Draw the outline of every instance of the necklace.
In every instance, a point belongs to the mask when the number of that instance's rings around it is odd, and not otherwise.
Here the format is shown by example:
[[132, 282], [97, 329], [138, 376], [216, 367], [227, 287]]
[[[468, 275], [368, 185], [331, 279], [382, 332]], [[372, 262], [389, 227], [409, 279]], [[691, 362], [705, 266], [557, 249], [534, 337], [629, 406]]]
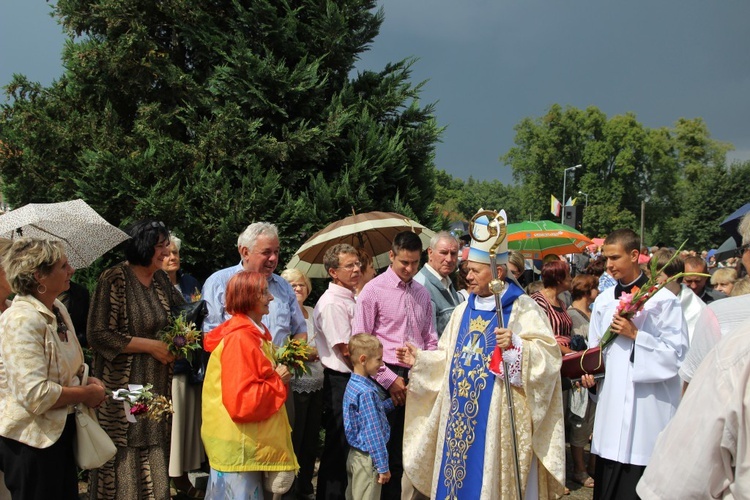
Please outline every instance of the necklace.
[[55, 316], [57, 323], [57, 333], [59, 337], [62, 342], [68, 342], [68, 333], [69, 331], [67, 326], [58, 307], [53, 306], [53, 312]]

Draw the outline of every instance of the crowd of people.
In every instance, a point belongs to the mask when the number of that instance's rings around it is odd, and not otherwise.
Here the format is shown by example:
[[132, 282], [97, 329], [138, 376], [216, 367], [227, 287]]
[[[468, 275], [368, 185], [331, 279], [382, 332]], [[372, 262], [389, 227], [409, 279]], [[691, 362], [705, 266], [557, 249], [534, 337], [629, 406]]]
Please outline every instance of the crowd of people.
[[[742, 497], [750, 495], [746, 474], [748, 349], [750, 223], [747, 217], [740, 225], [743, 244], [738, 261], [717, 263], [713, 255], [674, 255], [674, 249], [641, 248], [638, 236], [628, 228], [612, 232], [600, 247], [570, 260], [554, 255], [537, 264], [487, 238], [464, 240], [440, 231], [430, 241], [424, 266], [422, 239], [408, 230], [393, 237], [389, 266], [377, 274], [370, 254], [346, 244], [331, 244], [322, 260], [330, 282], [315, 304], [306, 305], [314, 288], [307, 275], [293, 268], [278, 274], [280, 243], [276, 226], [266, 222], [251, 223], [238, 237], [239, 264], [214, 272], [203, 285], [181, 269], [181, 242], [162, 222], [148, 218], [129, 227], [124, 261], [101, 274], [89, 302], [70, 292], [72, 270], [60, 242], [23, 238], [0, 242], [0, 467], [0, 499], [79, 498], [74, 454], [76, 406], [95, 408], [99, 423], [118, 449], [113, 458], [89, 474], [89, 498], [166, 499], [178, 492], [189, 498], [234, 499], [334, 499], [515, 498], [520, 490], [525, 499], [559, 498], [567, 493], [566, 475], [600, 499]], [[177, 307], [203, 299], [208, 308], [202, 324], [204, 355], [178, 360], [161, 337]], [[173, 401], [170, 419], [127, 419], [121, 403], [108, 397], [112, 390], [144, 384]], [[601, 351], [606, 377], [583, 376], [576, 382], [559, 376], [564, 357], [605, 344]], [[305, 375], [296, 376], [277, 358], [277, 349], [292, 338], [309, 344]], [[665, 284], [632, 318], [619, 315], [620, 302], [652, 279]], [[208, 474], [207, 490], [198, 489], [187, 474], [204, 467]], [[91, 377], [85, 378], [82, 344], [92, 349]], [[80, 316], [83, 302], [88, 308], [86, 325], [76, 326], [72, 312]], [[480, 219], [474, 227], [476, 237], [491, 231]], [[566, 469], [566, 440], [573, 463]], [[321, 460], [314, 486], [316, 458]], [[326, 435], [320, 451], [320, 428]]]

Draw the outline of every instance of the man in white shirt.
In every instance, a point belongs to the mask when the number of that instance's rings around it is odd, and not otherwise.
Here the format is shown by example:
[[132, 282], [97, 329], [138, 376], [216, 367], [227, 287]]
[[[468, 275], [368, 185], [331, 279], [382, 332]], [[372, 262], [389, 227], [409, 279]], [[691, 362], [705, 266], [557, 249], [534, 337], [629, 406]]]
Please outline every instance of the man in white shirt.
[[324, 264], [332, 279], [327, 289], [317, 302], [313, 314], [315, 330], [319, 340], [318, 345], [320, 359], [324, 369], [323, 406], [323, 420], [326, 432], [325, 442], [318, 475], [317, 490], [317, 499], [340, 499], [344, 497], [347, 485], [346, 461], [349, 448], [344, 432], [343, 411], [343, 399], [346, 387], [351, 374], [351, 365], [349, 360], [348, 343], [352, 333], [352, 325], [355, 309], [354, 291], [359, 282], [361, 274], [359, 257], [355, 248], [347, 244], [337, 244], [327, 250], [324, 256]]

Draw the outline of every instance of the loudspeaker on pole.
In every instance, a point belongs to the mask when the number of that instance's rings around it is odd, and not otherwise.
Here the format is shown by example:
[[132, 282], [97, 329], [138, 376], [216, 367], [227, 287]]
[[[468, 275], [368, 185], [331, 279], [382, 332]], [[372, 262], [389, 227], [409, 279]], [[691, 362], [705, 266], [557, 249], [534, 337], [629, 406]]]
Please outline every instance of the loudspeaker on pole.
[[574, 206], [565, 206], [564, 211], [563, 224], [570, 226], [581, 232], [583, 232], [582, 226], [583, 212], [584, 207], [580, 206], [572, 205]]

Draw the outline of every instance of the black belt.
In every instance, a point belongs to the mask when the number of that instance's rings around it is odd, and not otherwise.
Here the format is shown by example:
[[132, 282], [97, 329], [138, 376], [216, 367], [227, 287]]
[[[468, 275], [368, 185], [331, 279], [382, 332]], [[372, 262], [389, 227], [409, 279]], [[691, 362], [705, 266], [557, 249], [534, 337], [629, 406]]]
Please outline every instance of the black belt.
[[347, 373], [341, 372], [331, 369], [324, 367], [324, 374], [327, 374], [331, 376], [339, 376], [349, 378], [351, 375], [351, 373]]

